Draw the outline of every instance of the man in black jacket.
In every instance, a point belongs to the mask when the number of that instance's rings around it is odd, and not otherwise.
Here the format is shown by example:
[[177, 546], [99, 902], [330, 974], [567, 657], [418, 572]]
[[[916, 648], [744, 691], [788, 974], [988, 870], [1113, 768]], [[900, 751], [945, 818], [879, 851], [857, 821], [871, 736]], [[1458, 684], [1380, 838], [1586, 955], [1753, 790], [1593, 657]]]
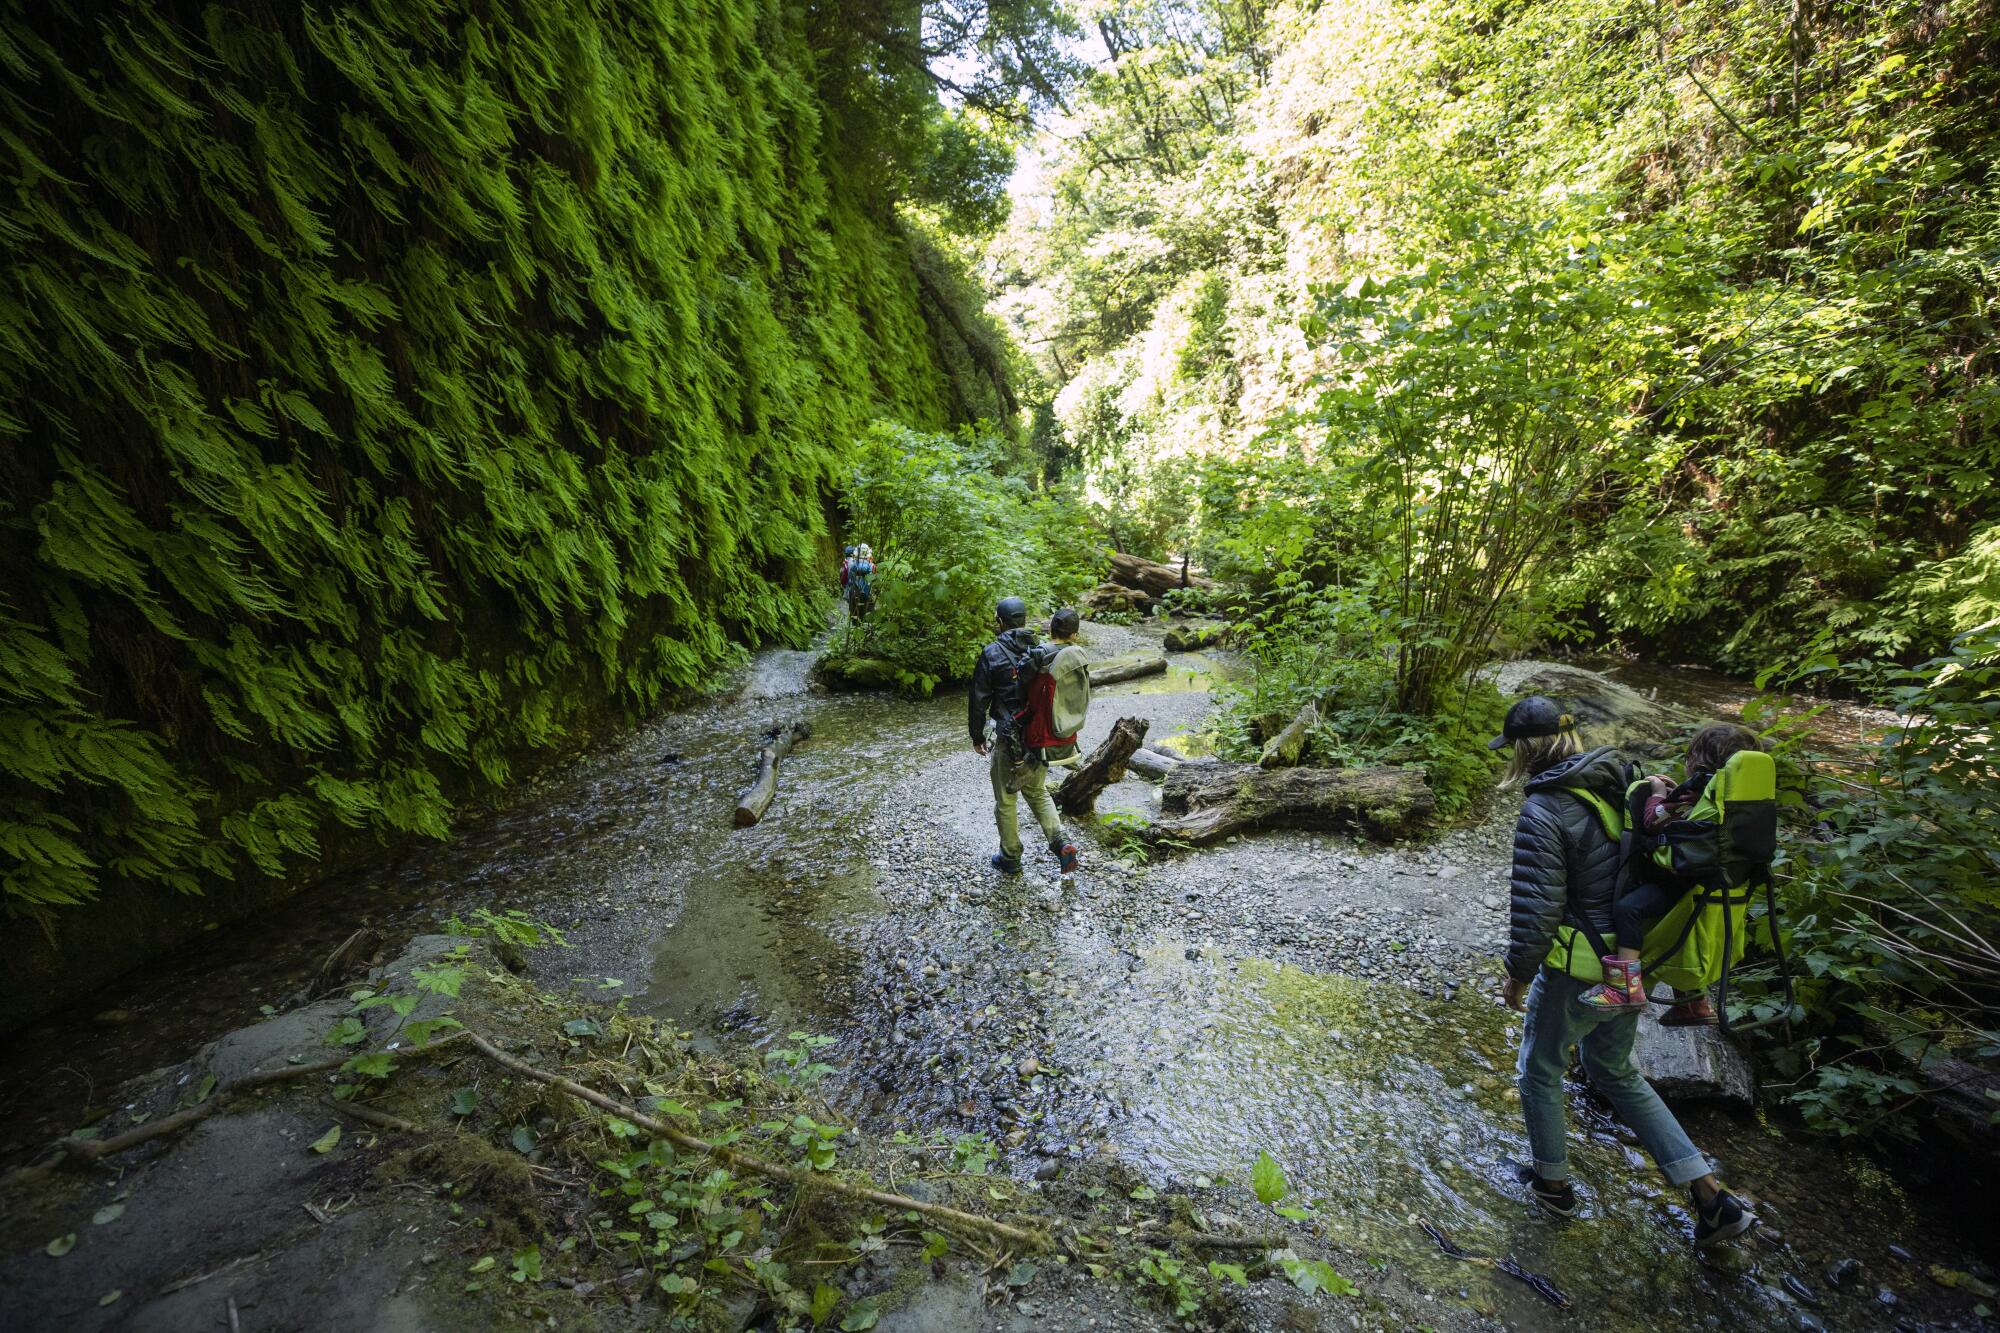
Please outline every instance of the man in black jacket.
[[1593, 1085], [1634, 1132], [1670, 1182], [1690, 1188], [1697, 1246], [1739, 1235], [1757, 1222], [1743, 1202], [1719, 1186], [1705, 1159], [1633, 1063], [1638, 1007], [1595, 1007], [1580, 1000], [1598, 979], [1596, 949], [1585, 948], [1579, 966], [1586, 976], [1574, 975], [1551, 962], [1559, 931], [1609, 936], [1622, 856], [1618, 833], [1625, 797], [1626, 765], [1613, 749], [1580, 753], [1573, 720], [1554, 700], [1536, 695], [1513, 705], [1493, 748], [1512, 747], [1506, 782], [1523, 786], [1525, 797], [1515, 832], [1504, 1002], [1527, 1013], [1517, 1069], [1521, 1104], [1534, 1161], [1520, 1173], [1534, 1200], [1553, 1216], [1572, 1217], [1580, 1206], [1569, 1179], [1563, 1077], [1575, 1047]]
[[[1023, 599], [1008, 596], [996, 603], [996, 639], [983, 650], [976, 665], [968, 694], [968, 729], [975, 752], [992, 757], [989, 766], [1000, 849], [990, 863], [1005, 874], [1019, 873], [1023, 849], [1018, 830], [1017, 793], [1025, 797], [1066, 877], [1076, 869], [1079, 853], [1063, 832], [1055, 806], [1046, 788], [1047, 767], [1022, 746], [1018, 718], [1027, 703], [1028, 678], [1037, 668], [1037, 637], [1026, 626], [1027, 608]], [[990, 744], [986, 733], [990, 718], [996, 732]]]

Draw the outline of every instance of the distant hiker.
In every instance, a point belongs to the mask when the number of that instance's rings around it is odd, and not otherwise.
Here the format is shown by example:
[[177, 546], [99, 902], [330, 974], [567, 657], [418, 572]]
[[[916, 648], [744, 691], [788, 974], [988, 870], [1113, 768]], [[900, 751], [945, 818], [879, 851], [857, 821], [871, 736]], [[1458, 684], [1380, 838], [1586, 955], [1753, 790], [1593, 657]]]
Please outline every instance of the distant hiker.
[[856, 553], [856, 548], [851, 545], [844, 547], [839, 576], [839, 582], [844, 596], [848, 584], [850, 567]]
[[871, 578], [875, 570], [870, 546], [864, 543], [855, 548], [853, 557], [846, 563], [843, 573], [843, 583], [851, 617], [856, 622], [864, 620], [875, 604]]
[[[1581, 1002], [1599, 1007], [1644, 1006], [1650, 1003], [1640, 961], [1648, 930], [1670, 912], [1696, 886], [1694, 880], [1667, 874], [1637, 874], [1632, 877], [1612, 904], [1616, 953], [1603, 959], [1604, 981], [1586, 993]], [[1735, 724], [1715, 724], [1703, 728], [1691, 739], [1685, 765], [1688, 780], [1677, 786], [1666, 776], [1650, 775], [1636, 811], [1640, 831], [1654, 839], [1662, 837], [1671, 823], [1688, 820], [1712, 782], [1735, 754], [1762, 749], [1755, 733]], [[1704, 991], [1677, 997], [1677, 1002], [1661, 1019], [1662, 1024], [1676, 1027], [1715, 1024], [1717, 1016]], [[1640, 856], [1634, 863], [1641, 868], [1651, 867], [1652, 861]]]
[[[990, 859], [994, 868], [1008, 874], [1019, 873], [1023, 849], [1018, 830], [1017, 794], [1024, 796], [1065, 876], [1074, 872], [1078, 863], [1078, 850], [1065, 836], [1046, 784], [1047, 766], [1039, 751], [1030, 749], [1021, 727], [1034, 677], [1041, 672], [1043, 661], [1035, 635], [1026, 626], [1027, 608], [1023, 599], [1008, 596], [996, 603], [995, 639], [979, 655], [968, 695], [968, 729], [975, 752], [992, 757], [989, 767], [1001, 851]], [[988, 740], [989, 720], [995, 730]]]
[[1522, 786], [1525, 796], [1515, 833], [1504, 1002], [1527, 1014], [1517, 1068], [1519, 1092], [1533, 1158], [1518, 1174], [1538, 1205], [1556, 1217], [1572, 1217], [1580, 1206], [1569, 1179], [1563, 1082], [1571, 1047], [1577, 1048], [1592, 1084], [1638, 1137], [1670, 1183], [1689, 1186], [1696, 1218], [1694, 1241], [1698, 1246], [1740, 1235], [1757, 1221], [1746, 1205], [1719, 1185], [1698, 1149], [1632, 1062], [1639, 1013], [1637, 1007], [1599, 1007], [1579, 1002], [1590, 984], [1551, 964], [1559, 927], [1567, 923], [1601, 933], [1612, 930], [1611, 908], [1623, 853], [1599, 814], [1600, 807], [1619, 808], [1626, 796], [1626, 767], [1612, 749], [1581, 753], [1572, 718], [1553, 700], [1536, 695], [1513, 704], [1491, 748], [1512, 747], [1505, 783]]

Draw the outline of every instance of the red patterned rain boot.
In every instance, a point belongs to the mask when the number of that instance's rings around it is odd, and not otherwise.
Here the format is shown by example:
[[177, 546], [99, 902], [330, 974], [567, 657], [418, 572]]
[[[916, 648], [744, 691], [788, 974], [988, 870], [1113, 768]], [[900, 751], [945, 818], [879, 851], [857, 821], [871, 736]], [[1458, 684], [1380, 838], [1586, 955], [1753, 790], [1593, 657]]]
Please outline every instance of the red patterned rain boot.
[[1641, 979], [1641, 963], [1637, 960], [1625, 960], [1610, 955], [1601, 959], [1604, 977], [1603, 983], [1592, 988], [1583, 995], [1582, 1002], [1597, 1008], [1615, 1009], [1630, 1006], [1644, 1006], [1647, 1002], [1647, 994]]

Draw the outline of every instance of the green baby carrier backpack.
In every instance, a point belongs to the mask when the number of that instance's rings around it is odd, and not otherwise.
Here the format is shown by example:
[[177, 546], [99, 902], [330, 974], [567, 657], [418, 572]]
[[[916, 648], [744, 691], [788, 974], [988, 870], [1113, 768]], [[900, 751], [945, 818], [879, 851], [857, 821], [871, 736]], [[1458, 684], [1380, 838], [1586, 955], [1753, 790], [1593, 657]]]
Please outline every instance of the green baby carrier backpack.
[[[1729, 973], [1741, 960], [1752, 934], [1748, 909], [1761, 887], [1767, 910], [1757, 932], [1785, 966], [1771, 871], [1777, 833], [1777, 771], [1772, 755], [1750, 749], [1734, 754], [1704, 786], [1686, 815], [1649, 834], [1639, 819], [1650, 786], [1641, 779], [1630, 782], [1622, 811], [1594, 792], [1566, 787], [1594, 810], [1609, 835], [1620, 843], [1622, 855], [1616, 893], [1640, 877], [1675, 884], [1686, 890], [1660, 920], [1648, 928], [1641, 950], [1642, 973], [1648, 986], [1663, 981], [1685, 994], [1722, 986], [1716, 1009], [1728, 1028], [1726, 1001]], [[1574, 977], [1594, 983], [1603, 979], [1601, 959], [1614, 951], [1587, 922], [1567, 920], [1559, 927], [1546, 963]]]

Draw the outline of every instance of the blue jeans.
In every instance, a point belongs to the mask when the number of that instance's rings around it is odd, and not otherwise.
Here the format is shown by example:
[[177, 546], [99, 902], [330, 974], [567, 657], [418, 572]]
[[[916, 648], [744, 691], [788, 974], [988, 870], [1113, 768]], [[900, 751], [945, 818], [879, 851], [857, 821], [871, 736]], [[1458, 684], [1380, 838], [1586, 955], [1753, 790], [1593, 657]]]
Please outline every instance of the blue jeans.
[[1611, 1103], [1620, 1120], [1633, 1130], [1668, 1180], [1682, 1185], [1708, 1174], [1709, 1167], [1673, 1115], [1637, 1068], [1632, 1056], [1639, 1015], [1633, 1010], [1602, 1009], [1579, 1002], [1590, 984], [1545, 968], [1538, 973], [1527, 998], [1527, 1015], [1517, 1067], [1518, 1085], [1536, 1173], [1547, 1181], [1568, 1179], [1563, 1078], [1571, 1046], [1576, 1046], [1594, 1087]]

